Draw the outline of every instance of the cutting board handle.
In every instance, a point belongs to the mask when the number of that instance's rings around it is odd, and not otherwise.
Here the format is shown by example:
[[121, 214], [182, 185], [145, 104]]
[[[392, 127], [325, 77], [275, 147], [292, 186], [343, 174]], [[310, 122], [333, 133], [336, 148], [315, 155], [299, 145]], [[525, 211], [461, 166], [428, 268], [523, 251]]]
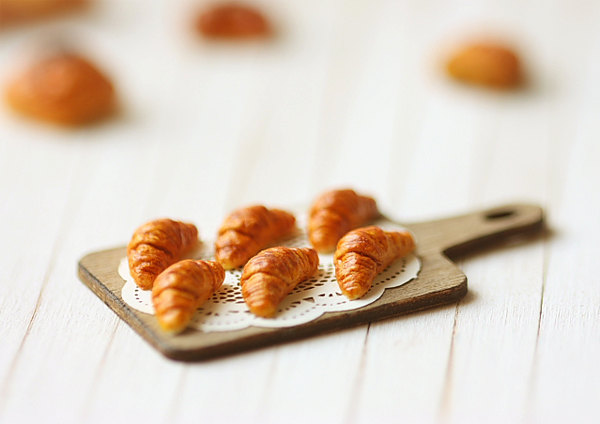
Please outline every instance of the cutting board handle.
[[459, 216], [421, 223], [407, 225], [415, 233], [420, 254], [441, 252], [451, 257], [455, 257], [470, 251], [483, 248], [500, 241], [517, 236], [529, 234], [544, 229], [544, 213], [541, 207], [531, 204], [515, 203], [517, 204], [509, 204]]

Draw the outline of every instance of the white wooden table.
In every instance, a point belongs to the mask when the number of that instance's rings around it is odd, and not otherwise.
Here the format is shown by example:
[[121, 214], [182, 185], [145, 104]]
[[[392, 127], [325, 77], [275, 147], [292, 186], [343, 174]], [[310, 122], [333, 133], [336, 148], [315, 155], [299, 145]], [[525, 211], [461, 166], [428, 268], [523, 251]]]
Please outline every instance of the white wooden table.
[[[0, 422], [115, 423], [148, 422], [317, 422], [340, 423], [402, 422], [595, 423], [600, 422], [600, 278], [595, 270], [600, 256], [600, 31], [600, 5], [596, 2], [474, 2], [351, 0], [264, 2], [281, 35], [276, 42], [238, 46], [209, 44], [195, 39], [186, 30], [191, 1], [104, 0], [84, 14], [0, 32], [0, 76], [3, 82], [13, 64], [27, 51], [57, 35], [82, 48], [113, 76], [123, 105], [123, 116], [106, 124], [77, 131], [54, 129], [16, 117], [2, 105], [0, 114]], [[178, 363], [163, 358], [122, 322], [76, 278], [76, 263], [84, 253], [125, 244], [134, 228], [152, 218], [166, 216], [196, 222], [203, 237], [211, 238], [227, 211], [255, 202], [281, 206], [306, 204], [323, 189], [347, 185], [375, 196], [386, 213], [402, 221], [420, 221], [522, 199], [546, 207], [551, 235], [469, 256], [459, 263], [469, 278], [469, 295], [457, 304], [296, 342], [197, 364]], [[511, 94], [488, 93], [455, 85], [439, 69], [447, 44], [481, 29], [516, 41], [528, 67], [529, 89]]]

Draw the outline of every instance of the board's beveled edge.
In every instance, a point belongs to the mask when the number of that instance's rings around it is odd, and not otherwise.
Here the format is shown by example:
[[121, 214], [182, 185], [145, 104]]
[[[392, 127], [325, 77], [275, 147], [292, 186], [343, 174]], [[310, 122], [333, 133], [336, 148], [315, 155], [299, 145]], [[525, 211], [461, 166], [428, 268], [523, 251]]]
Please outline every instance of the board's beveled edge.
[[121, 319], [144, 339], [159, 351], [164, 354], [171, 350], [171, 346], [167, 344], [144, 324], [143, 320], [138, 316], [138, 312], [133, 310], [112, 290], [107, 287], [85, 264], [88, 259], [93, 258], [102, 254], [109, 253], [119, 249], [115, 248], [90, 253], [82, 257], [78, 263], [78, 275], [80, 280], [85, 285], [107, 306]]
[[[329, 312], [308, 323], [292, 327], [275, 329], [254, 327], [223, 333], [220, 337], [210, 333], [188, 330], [177, 336], [167, 336], [161, 333], [153, 317], [134, 310], [124, 303], [116, 293], [86, 263], [99, 255], [114, 255], [114, 263], [104, 264], [108, 275], [121, 283], [115, 283], [116, 289], [124, 284], [117, 272], [118, 262], [125, 252], [123, 247], [92, 253], [81, 259], [79, 275], [83, 282], [132, 328], [153, 346], [169, 358], [180, 360], [201, 360], [325, 333], [401, 315], [458, 301], [467, 293], [467, 278], [442, 252], [450, 253], [452, 248], [459, 249], [484, 247], [510, 236], [527, 234], [544, 228], [544, 214], [540, 206], [525, 204], [504, 205], [504, 212], [498, 213], [498, 208], [485, 210], [445, 219], [407, 225], [416, 234], [418, 245], [417, 254], [422, 261], [420, 273], [415, 279], [399, 287], [387, 289], [380, 298], [371, 304], [352, 311], [338, 312]], [[114, 254], [120, 250], [120, 257]], [[509, 207], [510, 213], [505, 212]]]

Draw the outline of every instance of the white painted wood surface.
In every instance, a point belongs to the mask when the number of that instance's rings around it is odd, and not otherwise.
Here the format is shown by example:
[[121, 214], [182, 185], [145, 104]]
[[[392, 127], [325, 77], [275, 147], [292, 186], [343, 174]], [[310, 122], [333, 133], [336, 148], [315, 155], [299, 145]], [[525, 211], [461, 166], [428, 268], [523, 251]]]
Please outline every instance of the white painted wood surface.
[[[280, 37], [268, 44], [214, 45], [194, 39], [185, 28], [195, 1], [98, 0], [95, 7], [83, 14], [0, 32], [0, 76], [3, 80], [28, 50], [57, 36], [87, 50], [115, 79], [123, 104], [124, 116], [104, 125], [71, 132], [30, 123], [0, 106], [0, 416], [0, 423], [211, 422], [317, 422], [340, 423], [402, 422], [595, 423], [600, 422], [600, 279], [597, 268], [600, 247], [600, 83], [600, 3], [589, 1], [490, 1], [474, 2], [351, 0], [261, 2], [278, 24]], [[165, 216], [195, 221], [202, 235], [212, 237], [227, 210], [253, 202], [284, 206], [308, 203], [320, 190], [345, 184], [373, 194], [388, 213], [404, 221], [424, 220], [516, 200], [536, 201], [546, 207], [552, 233], [541, 239], [475, 254], [459, 262], [469, 278], [470, 294], [458, 304], [315, 338], [199, 364], [181, 364], [164, 359], [128, 328], [76, 278], [76, 262], [85, 253], [126, 243], [134, 227], [151, 218]], [[474, 32], [503, 36], [517, 43], [529, 69], [530, 88], [514, 94], [487, 93], [452, 84], [439, 69], [446, 46]]]

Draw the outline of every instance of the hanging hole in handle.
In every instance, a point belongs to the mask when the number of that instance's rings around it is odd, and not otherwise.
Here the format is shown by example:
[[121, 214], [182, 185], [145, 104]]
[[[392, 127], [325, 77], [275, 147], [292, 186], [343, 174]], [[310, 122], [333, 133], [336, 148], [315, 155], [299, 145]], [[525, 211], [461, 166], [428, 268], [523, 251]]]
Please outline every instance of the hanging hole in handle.
[[489, 220], [493, 220], [510, 217], [516, 213], [514, 210], [506, 209], [508, 210], [504, 210], [494, 211], [490, 212], [485, 215], [485, 219]]

